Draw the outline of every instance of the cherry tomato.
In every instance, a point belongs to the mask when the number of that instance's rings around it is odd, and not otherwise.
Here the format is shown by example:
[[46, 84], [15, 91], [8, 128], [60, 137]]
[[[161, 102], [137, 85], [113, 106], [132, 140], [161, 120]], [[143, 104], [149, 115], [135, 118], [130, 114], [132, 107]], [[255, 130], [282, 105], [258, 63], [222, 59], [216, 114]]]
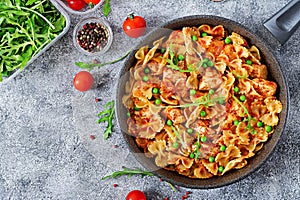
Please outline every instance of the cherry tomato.
[[67, 0], [68, 5], [71, 9], [76, 10], [80, 10], [86, 6], [85, 2], [82, 0]]
[[138, 190], [133, 190], [129, 192], [126, 197], [126, 200], [146, 200], [146, 196], [142, 191]]
[[101, 1], [99, 0], [84, 0], [85, 3], [91, 5], [95, 5], [99, 3]]
[[144, 35], [144, 34], [146, 30], [146, 22], [143, 17], [139, 16], [135, 16], [134, 14], [130, 14], [126, 19], [123, 24], [123, 30], [129, 37], [136, 38], [141, 36]]
[[88, 90], [92, 88], [94, 81], [94, 79], [90, 72], [84, 71], [80, 71], [80, 72], [76, 74], [73, 80], [73, 84], [76, 89], [83, 92]]

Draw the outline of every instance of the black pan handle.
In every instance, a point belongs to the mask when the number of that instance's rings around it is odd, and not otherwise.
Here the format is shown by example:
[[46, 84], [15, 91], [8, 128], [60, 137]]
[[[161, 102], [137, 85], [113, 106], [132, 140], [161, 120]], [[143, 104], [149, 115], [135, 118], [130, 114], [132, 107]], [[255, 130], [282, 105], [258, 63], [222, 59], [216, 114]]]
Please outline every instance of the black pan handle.
[[283, 8], [273, 16], [264, 23], [264, 25], [273, 35], [281, 44], [284, 44], [292, 35], [297, 29], [300, 25], [300, 0], [293, 0], [290, 2]]

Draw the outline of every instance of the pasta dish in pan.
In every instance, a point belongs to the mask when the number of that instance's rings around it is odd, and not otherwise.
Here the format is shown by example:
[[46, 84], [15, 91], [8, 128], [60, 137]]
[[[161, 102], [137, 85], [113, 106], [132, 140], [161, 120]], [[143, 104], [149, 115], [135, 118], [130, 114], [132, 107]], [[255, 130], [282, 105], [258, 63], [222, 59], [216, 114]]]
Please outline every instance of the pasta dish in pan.
[[126, 94], [122, 98], [122, 102], [128, 110], [128, 134], [134, 136], [137, 144], [145, 152], [146, 156], [154, 158], [156, 165], [165, 169], [176, 171], [180, 174], [193, 178], [209, 178], [215, 176], [220, 176], [233, 169], [240, 169], [247, 165], [247, 159], [253, 157], [263, 146], [273, 132], [279, 120], [278, 115], [282, 109], [282, 104], [275, 96], [277, 87], [276, 83], [268, 79], [268, 73], [267, 66], [262, 63], [259, 49], [255, 46], [248, 44], [245, 38], [235, 32], [229, 33], [221, 25], [213, 26], [203, 24], [199, 27], [185, 27], [180, 30], [173, 30], [168, 37], [161, 38], [153, 42], [153, 46], [143, 46], [135, 53], [136, 63], [130, 70], [130, 76], [125, 87]]

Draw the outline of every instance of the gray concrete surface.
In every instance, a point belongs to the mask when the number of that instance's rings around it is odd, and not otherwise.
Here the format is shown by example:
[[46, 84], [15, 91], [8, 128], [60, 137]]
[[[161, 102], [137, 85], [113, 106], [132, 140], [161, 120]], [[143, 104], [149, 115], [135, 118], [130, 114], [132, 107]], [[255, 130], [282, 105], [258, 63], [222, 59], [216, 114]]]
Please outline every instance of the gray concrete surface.
[[[109, 199], [117, 200], [125, 199], [126, 194], [133, 189], [140, 189], [147, 194], [148, 199], [179, 199], [188, 191], [192, 192], [189, 199], [277, 199], [299, 199], [299, 168], [300, 108], [299, 104], [300, 94], [300, 60], [299, 55], [300, 29], [294, 35], [284, 46], [280, 46], [263, 27], [262, 23], [289, 1], [287, 0], [271, 0], [250, 1], [230, 0], [220, 3], [214, 3], [207, 0], [192, 0], [170, 1], [153, 0], [149, 1], [137, 0], [111, 0], [112, 11], [107, 19], [111, 25], [115, 36], [112, 48], [104, 55], [97, 58], [102, 61], [112, 60], [119, 57], [135, 44], [137, 40], [127, 38], [122, 31], [121, 26], [123, 21], [127, 14], [133, 11], [145, 17], [149, 27], [154, 27], [164, 22], [178, 17], [196, 14], [209, 14], [221, 16], [237, 21], [253, 30], [264, 40], [272, 46], [272, 50], [277, 57], [287, 78], [291, 96], [290, 116], [285, 130], [274, 152], [261, 168], [241, 181], [221, 188], [205, 190], [198, 190], [182, 188], [178, 192], [174, 192], [167, 183], [159, 181], [158, 177], [121, 177], [117, 179], [102, 181], [101, 177], [121, 168], [125, 164], [131, 166], [139, 166], [134, 160], [126, 156], [121, 158], [113, 150], [99, 154], [91, 142], [85, 136], [91, 133], [96, 135], [95, 143], [99, 142], [109, 147], [118, 144], [117, 151], [128, 152], [127, 147], [120, 134], [120, 130], [116, 127], [115, 131], [110, 139], [104, 143], [99, 139], [106, 125], [94, 125], [94, 114], [101, 110], [106, 102], [113, 98], [113, 92], [118, 72], [122, 65], [122, 62], [93, 71], [98, 80], [98, 88], [85, 94], [81, 94], [75, 91], [72, 85], [73, 77], [79, 69], [75, 66], [74, 61], [92, 61], [93, 58], [82, 55], [72, 46], [72, 32], [75, 25], [82, 17], [71, 16], [72, 24], [69, 32], [59, 41], [18, 76], [7, 85], [0, 87], [0, 199]], [[100, 96], [103, 101], [97, 104], [79, 101], [88, 97]], [[82, 108], [92, 109], [90, 115], [86, 115], [86, 123], [80, 120]], [[103, 17], [100, 9], [92, 15]], [[116, 183], [119, 187], [112, 187]]]

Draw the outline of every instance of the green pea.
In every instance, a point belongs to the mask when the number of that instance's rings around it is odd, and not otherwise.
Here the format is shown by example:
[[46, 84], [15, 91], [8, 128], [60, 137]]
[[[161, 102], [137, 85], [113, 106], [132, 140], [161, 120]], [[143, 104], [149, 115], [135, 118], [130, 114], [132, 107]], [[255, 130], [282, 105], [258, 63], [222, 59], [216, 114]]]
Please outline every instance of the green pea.
[[215, 157], [214, 156], [210, 156], [209, 158], [209, 162], [212, 163], [215, 161]]
[[129, 118], [131, 116], [130, 112], [127, 112], [126, 114]]
[[160, 99], [156, 99], [155, 102], [156, 105], [160, 105], [161, 104], [161, 100]]
[[211, 60], [207, 62], [207, 66], [209, 67], [213, 67], [214, 65], [213, 60], [212, 62]]
[[248, 65], [252, 65], [252, 61], [250, 60], [246, 60], [246, 64]]
[[168, 126], [172, 126], [173, 124], [171, 120], [169, 118], [166, 123], [167, 123]]
[[214, 94], [215, 91], [212, 89], [210, 89], [208, 93], [211, 95]]
[[238, 120], [234, 120], [233, 124], [236, 126], [240, 123], [239, 122]]
[[226, 150], [226, 146], [225, 145], [221, 145], [220, 147], [220, 151], [224, 152]]
[[246, 99], [246, 96], [245, 95], [241, 95], [240, 98], [240, 99], [243, 103]]
[[272, 127], [267, 125], [265, 127], [266, 132], [268, 133], [272, 131]]
[[220, 104], [224, 104], [225, 101], [223, 99], [219, 99], [221, 100], [218, 100], [219, 105]]
[[147, 76], [143, 76], [143, 81], [147, 82], [149, 79], [149, 77]]
[[162, 54], [166, 52], [166, 49], [165, 48], [161, 48], [161, 52]]
[[193, 35], [192, 38], [193, 41], [197, 41], [198, 39], [199, 38], [195, 35]]
[[200, 112], [200, 116], [203, 117], [207, 116], [206, 115], [206, 112], [204, 110]]
[[190, 153], [190, 158], [192, 158], [192, 160], [195, 156], [193, 152]]
[[237, 93], [239, 92], [239, 87], [235, 86], [234, 88], [234, 92]]
[[263, 125], [264, 124], [260, 121], [257, 122], [257, 127], [262, 127]]
[[201, 138], [201, 142], [206, 142], [207, 139], [206, 136], [202, 136]]
[[142, 109], [135, 106], [134, 109], [136, 111], [140, 111]]
[[178, 148], [179, 145], [178, 142], [174, 142], [173, 145], [174, 148]]
[[207, 63], [205, 63], [201, 66], [204, 68], [207, 68], [208, 67]]
[[220, 173], [224, 171], [224, 167], [223, 166], [219, 166], [218, 168], [218, 172], [220, 172]]
[[149, 74], [150, 72], [150, 70], [147, 66], [144, 70], [145, 75], [146, 74]]
[[203, 37], [207, 36], [209, 35], [205, 32], [202, 32], [201, 35]]
[[187, 132], [188, 134], [192, 134], [193, 133], [193, 129], [189, 128], [188, 127]]
[[205, 63], [206, 63], [210, 61], [208, 58], [204, 58], [203, 61]]
[[231, 39], [228, 37], [227, 37], [224, 42], [226, 43], [224, 44], [230, 44], [231, 43]]
[[183, 55], [179, 54], [178, 56], [178, 60], [183, 61], [185, 57]]
[[152, 89], [152, 93], [154, 94], [158, 94], [159, 93], [159, 89], [155, 87]]
[[192, 89], [190, 91], [190, 95], [193, 96], [196, 94], [196, 90]]

